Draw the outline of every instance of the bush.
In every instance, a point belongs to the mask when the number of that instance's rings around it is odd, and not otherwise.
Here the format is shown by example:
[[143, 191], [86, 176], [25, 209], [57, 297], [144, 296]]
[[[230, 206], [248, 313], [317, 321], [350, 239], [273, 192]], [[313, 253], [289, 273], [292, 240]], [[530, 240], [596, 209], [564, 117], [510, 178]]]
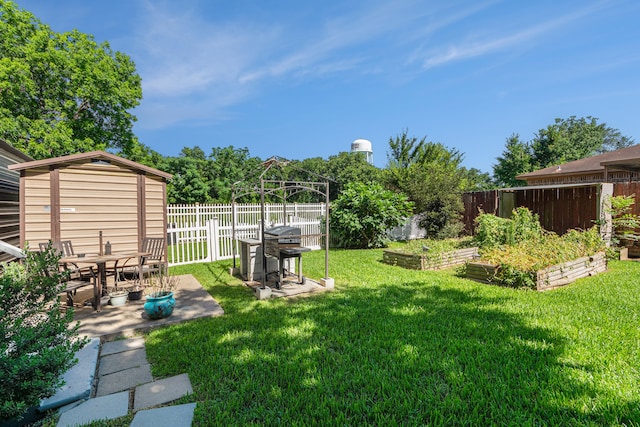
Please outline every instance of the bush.
[[3, 271], [0, 280], [0, 361], [0, 420], [6, 420], [18, 417], [30, 407], [38, 404], [41, 399], [51, 396], [61, 384], [60, 375], [70, 366], [76, 352], [87, 342], [77, 338], [78, 325], [70, 328], [73, 317], [73, 310], [62, 311], [58, 295], [65, 286], [60, 283], [63, 278], [58, 269], [58, 256], [51, 248], [44, 252], [28, 252], [23, 264], [14, 263], [2, 264]]
[[402, 224], [411, 213], [413, 204], [407, 200], [406, 196], [384, 189], [380, 184], [374, 183], [368, 184], [356, 182], [347, 184], [337, 200], [332, 203], [330, 211], [330, 224], [333, 242], [339, 247], [348, 248], [375, 248], [384, 247], [387, 242], [387, 230]]
[[476, 233], [474, 239], [477, 245], [482, 249], [487, 249], [494, 248], [506, 245], [512, 245], [528, 241], [535, 241], [541, 239], [546, 233], [540, 224], [538, 215], [532, 213], [526, 208], [520, 207], [513, 210], [511, 219], [501, 218], [491, 214], [482, 213], [476, 219]]
[[550, 233], [541, 238], [527, 241], [522, 241], [512, 245], [508, 245], [486, 249], [482, 251], [482, 260], [500, 266], [495, 279], [497, 283], [511, 287], [528, 287], [535, 288], [536, 272], [545, 268], [594, 254], [605, 250], [605, 242], [601, 237], [597, 226], [586, 231], [570, 230], [564, 235], [560, 236]]

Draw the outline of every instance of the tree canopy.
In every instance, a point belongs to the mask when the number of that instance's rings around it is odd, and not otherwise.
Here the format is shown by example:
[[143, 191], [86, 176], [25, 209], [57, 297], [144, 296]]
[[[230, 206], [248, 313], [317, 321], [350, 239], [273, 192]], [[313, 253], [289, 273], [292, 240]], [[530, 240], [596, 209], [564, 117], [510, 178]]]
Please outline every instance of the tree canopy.
[[497, 158], [497, 163], [494, 167], [494, 174], [496, 179], [500, 184], [509, 186], [524, 185], [521, 181], [514, 179], [517, 175], [531, 171], [577, 160], [605, 152], [630, 146], [634, 143], [634, 139], [621, 135], [619, 130], [610, 127], [603, 123], [598, 123], [598, 119], [590, 116], [578, 118], [572, 116], [566, 119], [556, 118], [554, 123], [538, 131], [532, 141], [525, 143], [521, 141], [516, 133], [508, 138], [502, 156]]
[[58, 34], [34, 17], [30, 12], [19, 9], [12, 1], [0, 0], [0, 137], [35, 159], [47, 158], [81, 152], [110, 149], [125, 154], [136, 151], [138, 143], [132, 129], [136, 117], [129, 111], [138, 105], [142, 96], [141, 79], [132, 60], [122, 52], [113, 52], [107, 42], [98, 44], [91, 36], [75, 30]]

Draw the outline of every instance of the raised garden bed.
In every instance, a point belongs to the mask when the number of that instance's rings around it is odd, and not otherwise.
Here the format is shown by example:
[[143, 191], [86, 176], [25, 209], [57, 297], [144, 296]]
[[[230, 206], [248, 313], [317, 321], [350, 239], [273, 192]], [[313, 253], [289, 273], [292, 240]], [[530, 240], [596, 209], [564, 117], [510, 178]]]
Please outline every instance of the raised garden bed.
[[478, 252], [478, 247], [470, 247], [437, 254], [433, 253], [413, 254], [390, 250], [383, 250], [383, 262], [392, 265], [400, 266], [404, 268], [418, 270], [432, 270], [441, 269], [463, 264], [467, 261], [473, 259]]
[[[603, 272], [607, 270], [607, 262], [605, 253], [600, 252], [595, 255], [584, 257], [564, 263], [552, 266], [536, 272], [536, 290], [541, 291], [548, 290], [563, 286], [572, 283], [580, 278], [591, 276]], [[499, 271], [499, 266], [497, 265], [480, 262], [469, 262], [466, 266], [466, 277], [470, 279], [486, 283], [501, 284], [497, 275]]]

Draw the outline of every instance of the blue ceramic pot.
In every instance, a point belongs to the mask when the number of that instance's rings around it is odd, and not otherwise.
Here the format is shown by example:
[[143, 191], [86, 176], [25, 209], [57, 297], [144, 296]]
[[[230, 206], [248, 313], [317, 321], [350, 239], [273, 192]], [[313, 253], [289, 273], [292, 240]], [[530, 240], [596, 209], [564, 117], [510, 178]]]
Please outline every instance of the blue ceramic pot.
[[144, 309], [150, 319], [155, 320], [169, 317], [172, 314], [175, 303], [173, 292], [166, 292], [158, 294], [154, 294], [146, 296], [146, 301], [144, 305]]

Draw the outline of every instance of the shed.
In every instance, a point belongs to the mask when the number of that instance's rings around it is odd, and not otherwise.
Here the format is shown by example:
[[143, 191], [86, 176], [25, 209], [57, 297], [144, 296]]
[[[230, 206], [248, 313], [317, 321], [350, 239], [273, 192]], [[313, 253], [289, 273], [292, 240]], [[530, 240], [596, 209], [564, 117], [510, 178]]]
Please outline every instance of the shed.
[[100, 253], [100, 232], [102, 232], [103, 243], [110, 242], [114, 252], [139, 251], [144, 237], [166, 237], [166, 182], [172, 175], [103, 151], [94, 151], [10, 165], [9, 170], [20, 171], [20, 245], [28, 243], [31, 248], [36, 248], [38, 243], [50, 240], [72, 240], [75, 253]]
[[[4, 141], [0, 139], [0, 240], [13, 246], [20, 247], [20, 241], [19, 173], [13, 170], [9, 170], [9, 165], [19, 164], [17, 163], [32, 161], [33, 159], [10, 145]], [[0, 252], [0, 261], [8, 261], [15, 258], [8, 253]]]

